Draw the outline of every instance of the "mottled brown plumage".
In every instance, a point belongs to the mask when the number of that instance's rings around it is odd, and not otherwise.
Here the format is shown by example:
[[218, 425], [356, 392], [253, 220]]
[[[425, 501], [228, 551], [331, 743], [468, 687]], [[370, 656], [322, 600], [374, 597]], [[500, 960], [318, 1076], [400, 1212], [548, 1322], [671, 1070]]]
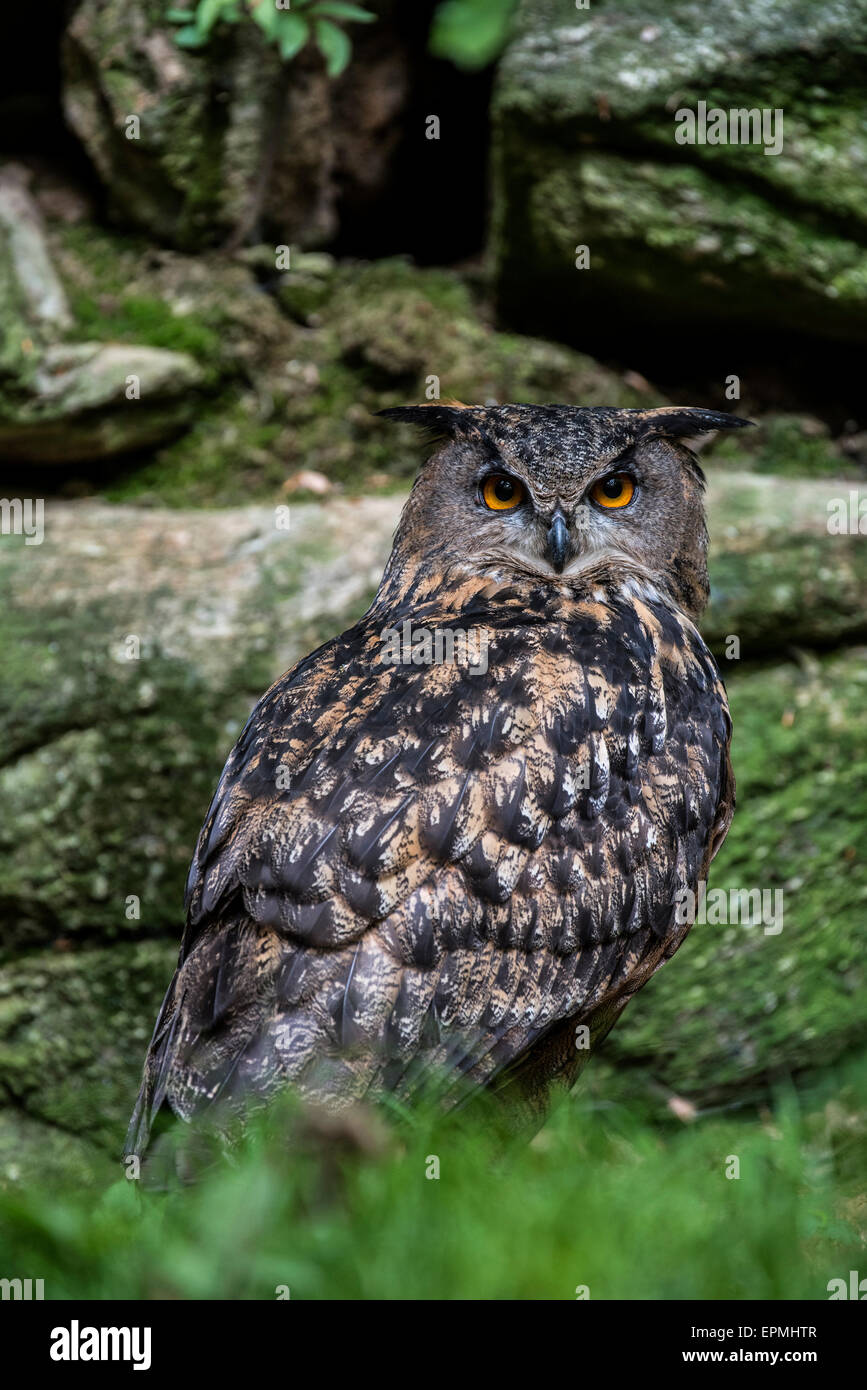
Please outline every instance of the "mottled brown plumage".
[[[376, 600], [360, 622], [281, 676], [258, 704], [226, 764], [192, 861], [179, 966], [157, 1022], [126, 1147], [141, 1152], [161, 1106], [188, 1120], [219, 1105], [241, 1106], [291, 1085], [307, 1098], [336, 1108], [387, 1089], [409, 1099], [425, 1084], [437, 1085], [446, 1105], [483, 1086], [496, 1092], [517, 1124], [539, 1124], [553, 1087], [571, 1085], [588, 1051], [575, 1047], [575, 1026], [586, 1023], [594, 1043], [686, 934], [673, 909], [679, 888], [695, 887], [724, 838], [733, 810], [729, 715], [718, 671], [693, 623], [707, 597], [701, 471], [678, 437], [745, 422], [701, 410], [628, 411], [519, 406], [476, 408], [442, 405], [387, 413], [435, 428], [441, 442], [416, 479]], [[483, 635], [488, 668], [389, 661], [384, 634], [409, 620], [414, 631]], [[592, 501], [594, 485], [613, 474], [633, 480], [629, 505], [611, 513]], [[483, 502], [486, 480], [506, 476], [525, 500], [505, 514]]]

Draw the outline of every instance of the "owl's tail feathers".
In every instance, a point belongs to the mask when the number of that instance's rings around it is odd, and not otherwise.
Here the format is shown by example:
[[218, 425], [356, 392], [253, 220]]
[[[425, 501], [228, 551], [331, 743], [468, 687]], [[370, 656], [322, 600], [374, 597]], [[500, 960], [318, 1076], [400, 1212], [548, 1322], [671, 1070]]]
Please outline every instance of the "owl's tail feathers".
[[182, 1011], [183, 993], [178, 997], [179, 970], [169, 986], [159, 1012], [145, 1062], [140, 1089], [128, 1128], [124, 1146], [124, 1156], [141, 1157], [147, 1148], [155, 1118], [163, 1104], [176, 1051], [175, 1045]]
[[144, 1155], [153, 1127], [163, 1110], [187, 1121], [225, 1092], [243, 1051], [253, 1041], [261, 1016], [262, 972], [257, 952], [257, 935], [251, 923], [241, 920], [217, 923], [198, 939], [181, 961], [160, 1008], [145, 1063], [140, 1091], [127, 1133], [125, 1152], [129, 1155]]
[[191, 1128], [214, 1135], [229, 1146], [243, 1127], [244, 1116], [264, 1105], [302, 1069], [323, 1045], [324, 1025], [299, 999], [289, 1010], [278, 999], [278, 987], [305, 974], [291, 969], [294, 954], [274, 935], [241, 916], [215, 924], [195, 942], [176, 971], [159, 1011], [125, 1145], [125, 1156], [141, 1157], [153, 1169], [157, 1149], [188, 1142]]
[[160, 1009], [143, 1072], [142, 1081], [125, 1140], [124, 1158], [134, 1156], [142, 1162], [139, 1174], [145, 1188], [163, 1190], [201, 1179], [207, 1170], [217, 1165], [238, 1134], [240, 1115], [234, 1104], [232, 1082], [243, 1057], [247, 1062], [256, 1051], [257, 1017], [244, 1021], [247, 1026], [217, 1030], [223, 1035], [217, 1045], [200, 1032], [201, 999], [197, 996], [197, 974], [190, 978], [182, 965], [176, 973]]

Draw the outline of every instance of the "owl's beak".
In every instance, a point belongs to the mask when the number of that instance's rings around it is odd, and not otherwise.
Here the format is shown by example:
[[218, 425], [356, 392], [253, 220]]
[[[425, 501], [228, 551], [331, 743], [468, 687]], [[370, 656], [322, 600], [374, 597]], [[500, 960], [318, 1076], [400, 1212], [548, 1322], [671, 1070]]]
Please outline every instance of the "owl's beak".
[[559, 507], [554, 513], [547, 534], [547, 555], [553, 567], [558, 574], [562, 572], [569, 554], [569, 531], [564, 513]]

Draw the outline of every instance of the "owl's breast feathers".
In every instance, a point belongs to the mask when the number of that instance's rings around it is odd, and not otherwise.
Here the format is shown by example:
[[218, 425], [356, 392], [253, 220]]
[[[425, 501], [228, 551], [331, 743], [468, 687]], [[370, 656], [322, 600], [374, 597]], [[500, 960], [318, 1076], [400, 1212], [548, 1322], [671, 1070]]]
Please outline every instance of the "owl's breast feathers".
[[[308, 1097], [336, 1105], [387, 1087], [405, 1095], [435, 1074], [447, 1091], [495, 1083], [534, 1110], [552, 1080], [570, 1085], [586, 1052], [575, 1046], [575, 1024], [586, 1023], [595, 1040], [686, 934], [674, 909], [679, 888], [695, 886], [724, 838], [733, 809], [728, 706], [714, 663], [691, 622], [648, 590], [575, 592], [529, 581], [506, 588], [475, 580], [383, 618], [376, 610], [280, 678], [259, 703], [227, 762], [201, 834], [188, 881], [188, 919], [179, 965], [156, 1026], [127, 1148], [144, 1147], [153, 1115], [165, 1101], [184, 1119], [219, 1101], [269, 1095], [289, 1082]], [[414, 632], [469, 634], [474, 663], [390, 664], [382, 628], [400, 629], [407, 618]]]

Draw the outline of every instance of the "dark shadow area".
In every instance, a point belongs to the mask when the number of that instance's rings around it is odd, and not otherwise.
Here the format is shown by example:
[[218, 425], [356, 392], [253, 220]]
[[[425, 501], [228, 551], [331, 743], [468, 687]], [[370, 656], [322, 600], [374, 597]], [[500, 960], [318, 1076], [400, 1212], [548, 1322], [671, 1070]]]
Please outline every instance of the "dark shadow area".
[[61, 41], [64, 30], [76, 7], [70, 0], [42, 0], [41, 4], [5, 6], [0, 23], [0, 158], [26, 157], [30, 160], [43, 161], [64, 174], [69, 181], [80, 183], [90, 195], [96, 196], [100, 190], [92, 168], [78, 141], [65, 123], [61, 99]]
[[[830, 340], [792, 331], [757, 331], [753, 326], [703, 313], [692, 316], [678, 315], [667, 309], [661, 311], [607, 287], [604, 292], [576, 302], [574, 314], [564, 313], [561, 288], [540, 296], [536, 282], [534, 296], [514, 293], [498, 307], [503, 328], [558, 339], [616, 369], [636, 371], [675, 402], [735, 410], [786, 411], [815, 414], [828, 423], [834, 433], [853, 428], [865, 417], [853, 418], [854, 403], [863, 401], [864, 347], [860, 344]], [[726, 379], [734, 374], [741, 379], [741, 402], [725, 400]]]
[[[409, 56], [409, 94], [401, 120], [402, 133], [385, 191], [366, 201], [355, 186], [346, 186], [340, 202], [340, 232], [329, 249], [337, 256], [380, 257], [398, 254], [410, 255], [419, 265], [450, 264], [480, 254], [485, 240], [488, 202], [489, 108], [494, 69], [468, 73], [429, 55], [427, 49], [431, 17], [436, 6], [433, 0], [398, 7], [391, 21]], [[439, 140], [426, 138], [427, 119], [436, 115], [440, 124]]]

